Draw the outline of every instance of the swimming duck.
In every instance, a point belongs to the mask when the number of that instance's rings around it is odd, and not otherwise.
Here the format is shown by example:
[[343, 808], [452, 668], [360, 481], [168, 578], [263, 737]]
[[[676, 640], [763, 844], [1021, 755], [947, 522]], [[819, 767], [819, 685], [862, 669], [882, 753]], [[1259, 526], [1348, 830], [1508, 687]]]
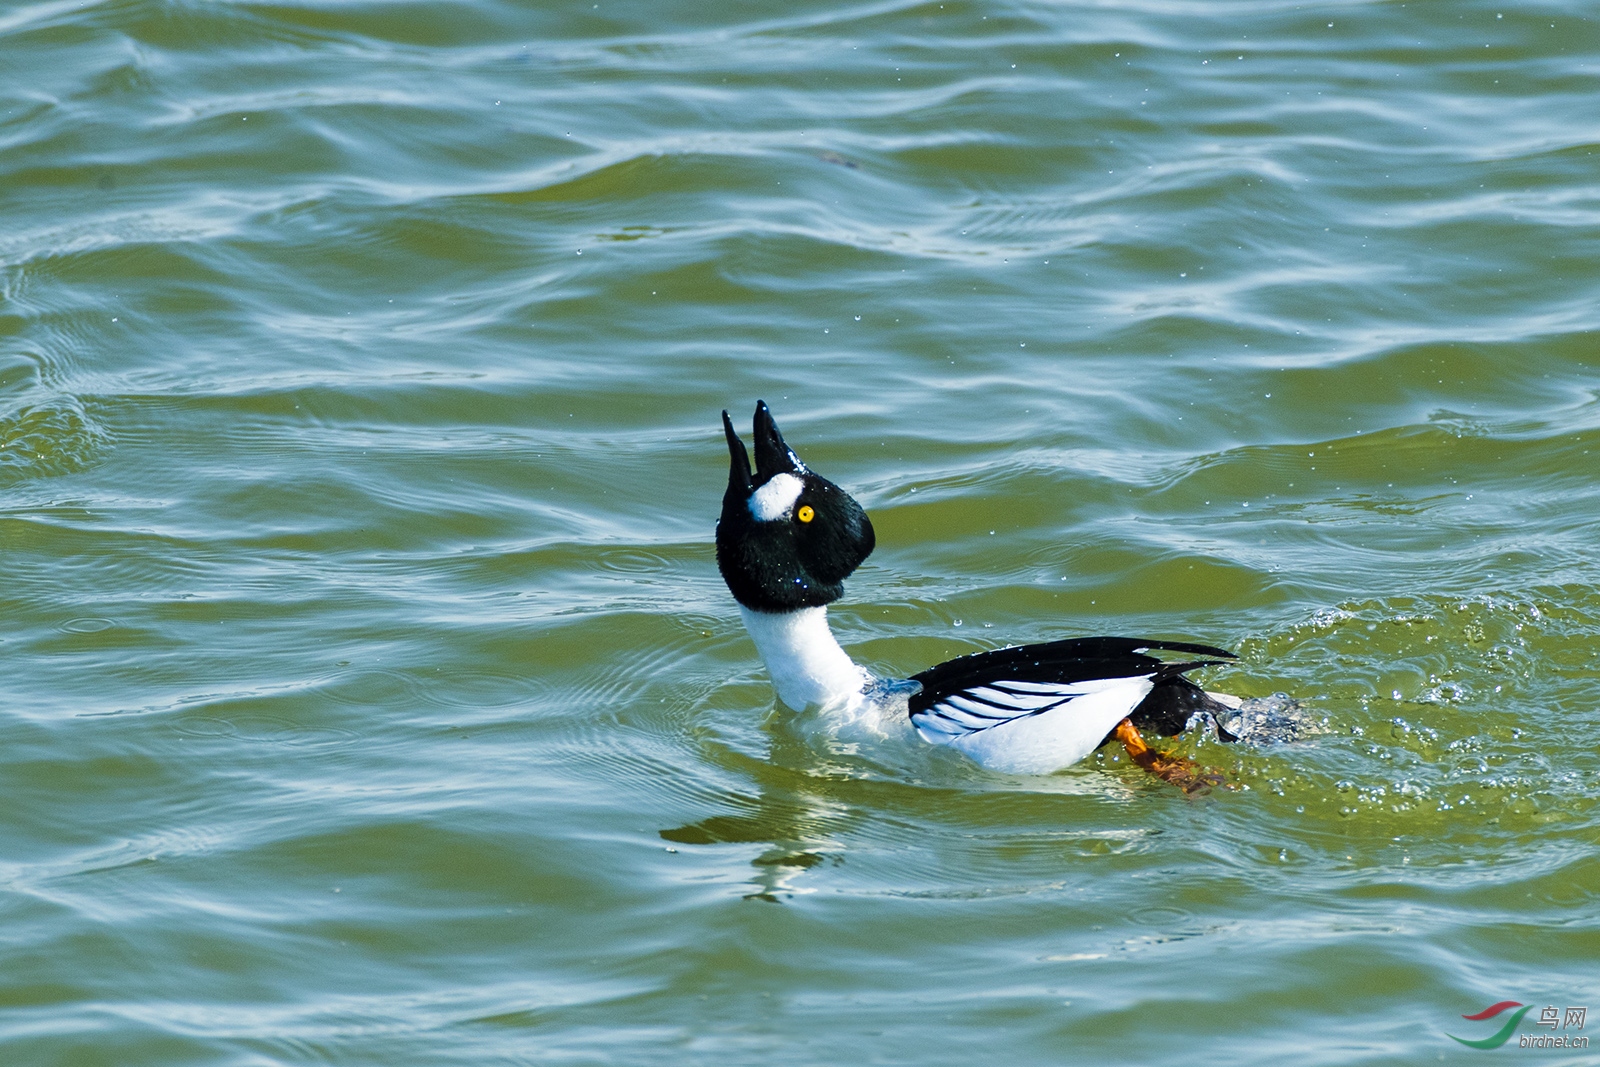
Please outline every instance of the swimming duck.
[[[843, 596], [843, 583], [875, 548], [874, 527], [861, 505], [840, 487], [811, 470], [785, 442], [766, 403], [758, 401], [753, 420], [754, 465], [726, 410], [721, 414], [730, 456], [730, 474], [716, 531], [717, 564], [770, 676], [780, 702], [790, 708], [858, 718], [867, 710], [906, 721], [926, 743], [952, 747], [986, 768], [1014, 774], [1045, 774], [1075, 764], [1112, 739], [1119, 740], [1139, 765], [1190, 792], [1218, 781], [1184, 760], [1165, 757], [1144, 742], [1143, 730], [1171, 737], [1199, 719], [1208, 721], [1224, 741], [1237, 739], [1221, 723], [1241, 702], [1236, 698], [1206, 692], [1184, 674], [1237, 658], [1227, 650], [1188, 642], [1120, 637], [1077, 638], [976, 653], [933, 666], [905, 680], [880, 680], [852, 661], [832, 635], [826, 606]], [[1161, 660], [1152, 650], [1188, 657], [1175, 662]]]

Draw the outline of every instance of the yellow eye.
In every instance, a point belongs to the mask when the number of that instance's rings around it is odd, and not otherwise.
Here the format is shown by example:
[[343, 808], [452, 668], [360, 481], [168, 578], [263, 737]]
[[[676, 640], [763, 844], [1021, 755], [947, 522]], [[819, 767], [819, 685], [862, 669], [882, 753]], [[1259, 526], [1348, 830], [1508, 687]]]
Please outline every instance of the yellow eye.
[[802, 523], [808, 523], [812, 521], [815, 515], [813, 508], [808, 505], [801, 505], [796, 512], [796, 518]]

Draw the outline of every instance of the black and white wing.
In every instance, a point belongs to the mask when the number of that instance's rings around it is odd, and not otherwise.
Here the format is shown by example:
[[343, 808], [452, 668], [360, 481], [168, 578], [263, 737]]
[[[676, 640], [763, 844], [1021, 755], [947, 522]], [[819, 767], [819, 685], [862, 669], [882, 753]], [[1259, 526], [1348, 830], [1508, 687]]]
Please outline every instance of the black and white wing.
[[[926, 741], [938, 744], [1014, 721], [1062, 709], [1077, 699], [1108, 688], [1106, 679], [1087, 680], [1075, 683], [1035, 682], [1004, 679], [974, 683], [929, 701], [921, 699], [922, 694], [912, 700], [911, 721]], [[1109, 679], [1113, 683], [1124, 683], [1126, 678]]]
[[[1183, 706], [1204, 694], [1181, 676], [1182, 672], [1234, 658], [1230, 652], [1208, 646], [1117, 637], [1101, 637], [1053, 642], [984, 652], [949, 661], [913, 676], [923, 689], [910, 698], [910, 721], [927, 742], [956, 746], [987, 766], [1011, 770], [1055, 769], [1077, 761], [1098, 747], [1121, 719], [1132, 716], [1136, 723], [1169, 734], [1179, 732], [1188, 715]], [[1153, 648], [1219, 658], [1168, 663], [1147, 653]]]

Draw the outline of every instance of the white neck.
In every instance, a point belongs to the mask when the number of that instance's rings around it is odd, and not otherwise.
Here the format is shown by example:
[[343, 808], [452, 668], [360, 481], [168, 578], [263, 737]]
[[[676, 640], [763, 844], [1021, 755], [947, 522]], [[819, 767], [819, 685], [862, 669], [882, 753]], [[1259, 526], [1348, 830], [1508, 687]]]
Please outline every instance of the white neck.
[[756, 612], [741, 605], [743, 620], [768, 670], [780, 700], [792, 709], [840, 704], [859, 694], [872, 677], [851, 660], [834, 638], [828, 625], [825, 607], [806, 608], [784, 613]]

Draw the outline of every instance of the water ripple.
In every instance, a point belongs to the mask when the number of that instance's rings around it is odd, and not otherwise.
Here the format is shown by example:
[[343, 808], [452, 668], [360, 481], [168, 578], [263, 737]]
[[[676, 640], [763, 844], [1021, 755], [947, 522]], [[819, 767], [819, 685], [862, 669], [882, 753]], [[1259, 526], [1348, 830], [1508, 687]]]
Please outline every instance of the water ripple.
[[[1600, 39], [1589, 7], [1138, 0], [1113, 6], [1012, 0], [877, 0], [702, 6], [25, 0], [1, 12], [0, 232], [0, 635], [9, 685], [0, 721], [7, 1051], [16, 1062], [856, 1062], [1141, 1062], [1199, 1055], [1331, 1065], [1430, 1060], [1454, 1048], [1443, 1027], [1494, 1000], [1576, 1003], [1593, 975], [1600, 559], [1593, 542], [1597, 422], [1593, 75]], [[718, 576], [709, 540], [727, 470], [716, 413], [764, 397], [803, 456], [870, 507], [879, 545], [831, 616], [850, 650], [886, 674], [1009, 643], [1113, 631], [1217, 642], [1242, 655], [1205, 682], [1251, 697], [1292, 690], [1325, 728], [1292, 747], [1168, 741], [1238, 787], [1182, 797], [1110, 750], [1049, 778], [1005, 777], [897, 738], [857, 740], [781, 711]]]

